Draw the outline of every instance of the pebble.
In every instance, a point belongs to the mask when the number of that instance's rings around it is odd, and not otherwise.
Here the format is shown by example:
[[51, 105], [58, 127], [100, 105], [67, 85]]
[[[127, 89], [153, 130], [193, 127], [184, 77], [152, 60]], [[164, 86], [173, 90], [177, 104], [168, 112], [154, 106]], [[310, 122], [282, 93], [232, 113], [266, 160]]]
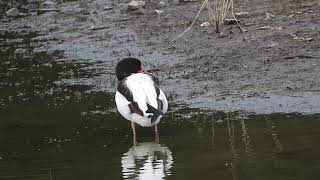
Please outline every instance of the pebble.
[[246, 18], [250, 17], [249, 14], [249, 12], [237, 12], [239, 13], [235, 13], [233, 14], [237, 17], [235, 18]]
[[39, 7], [38, 4], [26, 4], [28, 5], [24, 6], [24, 8], [30, 11], [37, 9]]
[[27, 50], [25, 49], [19, 48], [15, 50], [14, 53], [17, 54], [22, 54], [26, 53]]
[[12, 8], [10, 9], [6, 12], [6, 14], [7, 16], [14, 17], [18, 16], [20, 12], [19, 11], [17, 8]]
[[42, 65], [45, 67], [49, 67], [50, 68], [54, 66], [50, 63], [46, 63]]
[[55, 8], [56, 4], [55, 2], [48, 0], [46, 1], [42, 3], [41, 3], [40, 7], [43, 8], [49, 8], [47, 9]]
[[162, 8], [166, 6], [166, 4], [162, 1], [159, 2], [159, 7]]
[[275, 17], [276, 16], [270, 13], [266, 13], [266, 18], [263, 20], [269, 20]]
[[160, 14], [165, 13], [163, 12], [165, 11], [156, 9], [155, 12], [158, 14]]
[[145, 5], [145, 1], [136, 1], [134, 0], [129, 3], [128, 4], [128, 8], [127, 9], [128, 11], [132, 11], [137, 10], [144, 7]]

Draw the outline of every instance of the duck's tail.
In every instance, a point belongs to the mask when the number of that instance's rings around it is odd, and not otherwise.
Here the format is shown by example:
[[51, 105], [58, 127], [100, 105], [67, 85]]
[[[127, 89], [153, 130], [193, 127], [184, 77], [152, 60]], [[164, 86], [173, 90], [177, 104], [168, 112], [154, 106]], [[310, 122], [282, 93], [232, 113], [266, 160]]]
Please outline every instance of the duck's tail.
[[160, 110], [159, 110], [148, 104], [147, 105], [148, 108], [146, 112], [149, 113], [153, 114], [154, 115], [150, 115], [147, 117], [151, 119], [151, 123], [153, 124], [155, 122], [164, 115], [163, 114]]

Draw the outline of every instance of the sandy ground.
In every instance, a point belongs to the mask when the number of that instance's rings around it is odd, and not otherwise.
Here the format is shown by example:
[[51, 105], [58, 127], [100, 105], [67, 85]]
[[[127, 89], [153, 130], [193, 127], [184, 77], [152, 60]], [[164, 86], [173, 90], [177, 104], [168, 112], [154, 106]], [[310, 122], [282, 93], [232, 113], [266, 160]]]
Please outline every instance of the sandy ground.
[[[269, 0], [235, 1], [235, 12], [249, 12], [248, 17], [239, 18], [241, 26], [247, 31], [241, 33], [236, 25], [226, 25], [223, 29], [223, 34], [215, 34], [213, 26], [199, 27], [204, 22], [209, 21], [206, 8], [203, 10], [191, 29], [181, 37], [172, 42], [171, 41], [189, 27], [200, 8], [202, 1], [195, 1], [183, 3], [169, 0], [164, 2], [165, 6], [160, 6], [158, 2], [146, 2], [146, 7], [138, 11], [128, 12], [126, 4], [130, 1], [120, 0], [95, 0], [89, 1], [83, 0], [58, 3], [56, 8], [60, 11], [38, 14], [27, 13], [26, 17], [7, 19], [3, 17], [0, 27], [0, 32], [3, 37], [13, 33], [35, 32], [39, 35], [31, 40], [34, 48], [32, 52], [63, 52], [63, 57], [60, 61], [90, 64], [84, 68], [92, 75], [78, 78], [73, 77], [62, 79], [59, 83], [90, 85], [95, 90], [114, 93], [116, 82], [114, 74], [114, 67], [117, 61], [124, 57], [131, 56], [140, 58], [148, 69], [158, 69], [154, 73], [159, 77], [163, 88], [172, 103], [185, 104], [191, 107], [197, 107], [225, 111], [234, 111], [241, 110], [259, 113], [286, 112], [320, 113], [320, 7], [319, 0], [308, 0], [304, 1], [292, 0]], [[156, 9], [164, 10], [162, 14], [155, 13]], [[266, 18], [267, 13], [273, 14], [272, 18]]]

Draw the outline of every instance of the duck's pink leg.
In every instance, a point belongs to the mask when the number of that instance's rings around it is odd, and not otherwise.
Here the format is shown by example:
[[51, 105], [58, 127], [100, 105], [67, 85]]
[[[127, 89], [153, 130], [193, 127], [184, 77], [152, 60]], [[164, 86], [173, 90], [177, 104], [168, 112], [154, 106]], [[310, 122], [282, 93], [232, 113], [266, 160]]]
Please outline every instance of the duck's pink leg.
[[155, 125], [155, 142], [159, 144], [159, 140], [158, 133], [157, 125]]
[[133, 135], [136, 135], [135, 127], [135, 123], [133, 122], [131, 122], [132, 132], [133, 130]]
[[133, 145], [135, 146], [137, 143], [136, 137], [135, 124], [134, 122], [131, 122], [131, 125], [133, 133]]
[[155, 126], [155, 132], [158, 132], [157, 125], [156, 123]]

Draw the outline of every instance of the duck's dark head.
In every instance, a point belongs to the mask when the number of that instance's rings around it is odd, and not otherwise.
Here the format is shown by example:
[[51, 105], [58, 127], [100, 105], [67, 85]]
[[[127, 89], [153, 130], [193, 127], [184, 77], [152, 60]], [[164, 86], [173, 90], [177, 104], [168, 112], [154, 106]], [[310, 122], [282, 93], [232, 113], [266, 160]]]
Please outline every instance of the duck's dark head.
[[121, 60], [116, 66], [116, 75], [118, 80], [120, 81], [125, 78], [129, 76], [134, 73], [142, 73], [144, 72], [141, 66], [141, 61], [136, 58], [129, 57]]

